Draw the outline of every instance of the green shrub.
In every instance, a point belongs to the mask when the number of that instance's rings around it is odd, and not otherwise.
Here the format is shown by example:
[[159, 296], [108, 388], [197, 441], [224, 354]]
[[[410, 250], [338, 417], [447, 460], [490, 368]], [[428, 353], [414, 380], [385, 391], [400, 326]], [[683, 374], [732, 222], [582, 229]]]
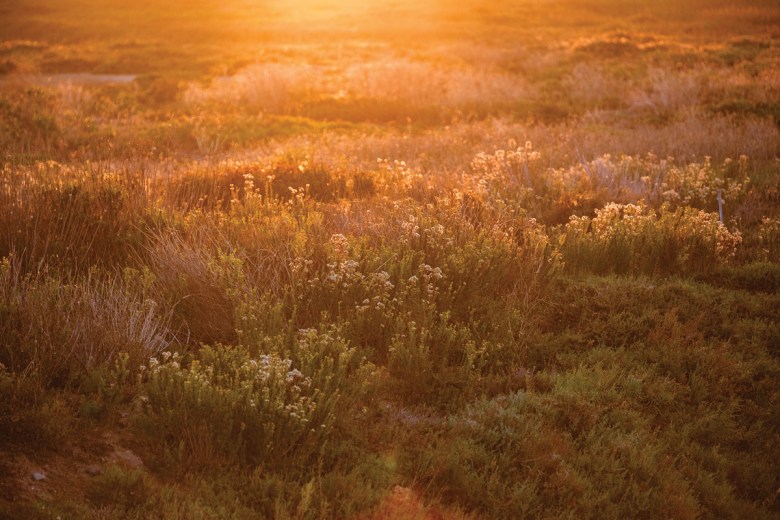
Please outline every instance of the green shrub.
[[29, 87], [23, 90], [15, 91], [0, 99], [0, 146], [3, 155], [17, 154], [19, 155], [41, 153], [49, 154], [62, 145], [63, 133], [55, 116], [56, 99], [51, 93], [41, 88]]
[[780, 261], [780, 219], [776, 219], [765, 217], [761, 221], [758, 231], [758, 239], [760, 244], [761, 250], [760, 254], [763, 259], [771, 261]]
[[780, 289], [780, 264], [765, 262], [754, 262], [745, 265], [732, 267], [726, 266], [699, 277], [703, 281], [722, 287], [770, 293], [777, 293]]
[[[425, 434], [425, 441], [407, 447], [403, 458], [406, 471], [424, 486], [431, 486], [447, 501], [491, 518], [584, 517], [616, 518], [637, 517], [660, 518], [695, 518], [701, 515], [768, 518], [772, 515], [761, 504], [776, 481], [768, 465], [746, 455], [740, 448], [738, 420], [754, 424], [753, 432], [768, 442], [771, 429], [744, 415], [751, 406], [745, 407], [722, 399], [733, 392], [732, 379], [744, 377], [703, 345], [692, 352], [669, 358], [669, 349], [660, 350], [655, 361], [666, 365], [656, 373], [651, 354], [646, 362], [633, 352], [598, 348], [585, 355], [580, 367], [571, 366], [554, 377], [550, 391], [517, 393], [477, 402], [449, 417], [443, 429]], [[673, 349], [682, 350], [689, 341], [688, 337], [675, 340]], [[743, 479], [749, 474], [754, 480], [750, 486]], [[658, 412], [647, 414], [648, 405]], [[685, 361], [689, 355], [697, 362]]]
[[151, 358], [143, 385], [146, 402], [143, 424], [151, 434], [168, 440], [165, 449], [176, 458], [198, 465], [208, 465], [220, 461], [231, 461], [279, 469], [294, 463], [300, 470], [322, 453], [338, 415], [344, 411], [338, 408], [342, 392], [356, 383], [349, 381], [349, 375], [354, 372], [353, 352], [340, 339], [312, 331], [304, 331], [290, 347], [277, 347], [286, 357], [274, 352], [252, 356], [245, 347], [206, 346], [184, 367], [178, 354], [164, 353], [162, 360]]
[[410, 402], [432, 402], [442, 405], [462, 403], [469, 398], [482, 372], [486, 346], [478, 344], [472, 339], [468, 327], [451, 322], [449, 312], [439, 314], [432, 308], [424, 315], [402, 315], [396, 328], [397, 332], [391, 340], [388, 362], [389, 373], [397, 380], [400, 395]]
[[571, 217], [560, 240], [564, 262], [571, 271], [585, 270], [599, 274], [615, 273], [620, 274], [660, 274], [705, 272], [719, 263], [724, 263], [732, 257], [741, 241], [741, 234], [737, 231], [731, 232], [717, 220], [717, 215], [686, 207], [682, 207], [672, 211], [665, 205], [658, 214], [642, 203], [622, 205], [611, 203], [596, 212], [596, 217]]
[[126, 514], [135, 509], [143, 509], [151, 495], [151, 491], [142, 470], [126, 470], [114, 465], [107, 467], [104, 472], [92, 481], [88, 494], [90, 501], [96, 505], [113, 509]]

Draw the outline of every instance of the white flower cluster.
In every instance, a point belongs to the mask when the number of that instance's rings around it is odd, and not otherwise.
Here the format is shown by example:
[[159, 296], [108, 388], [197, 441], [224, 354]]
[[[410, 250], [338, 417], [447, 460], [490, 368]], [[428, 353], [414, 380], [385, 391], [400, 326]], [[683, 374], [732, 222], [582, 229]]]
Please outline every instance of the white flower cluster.
[[410, 286], [416, 286], [421, 283], [421, 288], [429, 299], [436, 295], [437, 289], [436, 282], [443, 280], [446, 277], [440, 267], [433, 267], [427, 264], [423, 263], [419, 267], [416, 275], [413, 275], [407, 279], [407, 284]]
[[346, 258], [349, 252], [349, 242], [347, 238], [342, 234], [333, 234], [328, 243], [332, 250], [334, 257], [338, 259], [342, 260]]
[[196, 359], [186, 368], [181, 367], [179, 354], [166, 351], [159, 358], [153, 357], [149, 359], [148, 367], [142, 367], [142, 373], [152, 388], [167, 389], [180, 388], [185, 394], [185, 401], [198, 407], [205, 401], [220, 399], [227, 403], [246, 403], [255, 413], [286, 417], [303, 424], [308, 423], [318, 406], [308, 395], [312, 388], [312, 380], [296, 368], [292, 368], [292, 361], [273, 355], [261, 355], [255, 358], [244, 359], [240, 364], [221, 368], [220, 373], [215, 373], [214, 366], [204, 366]]
[[358, 270], [359, 264], [357, 261], [351, 259], [343, 261], [330, 263], [327, 264], [327, 272], [324, 279], [335, 286], [339, 286], [343, 288], [347, 288], [351, 285], [358, 284], [364, 279], [364, 275]]
[[743, 241], [739, 231], [730, 231], [718, 219], [717, 214], [686, 207], [671, 211], [667, 204], [662, 207], [660, 215], [640, 201], [640, 204], [624, 204], [609, 203], [597, 211], [595, 218], [571, 216], [566, 228], [567, 236], [586, 240], [594, 244], [606, 244], [616, 239], [620, 239], [636, 246], [652, 244], [662, 237], [676, 242], [683, 248], [693, 244], [711, 248], [717, 258], [725, 259], [734, 256], [737, 246]]
[[479, 153], [472, 159], [471, 166], [473, 171], [486, 181], [509, 179], [527, 184], [529, 180], [528, 164], [541, 158], [540, 153], [533, 150], [533, 144], [528, 140], [524, 146], [511, 150], [496, 150], [493, 154]]
[[402, 236], [400, 238], [401, 243], [405, 245], [410, 246], [415, 240], [420, 238], [420, 226], [417, 217], [410, 215], [407, 220], [401, 223]]
[[732, 172], [734, 160], [729, 159], [725, 160], [722, 167], [717, 168], [712, 165], [710, 157], [706, 157], [703, 163], [692, 163], [682, 167], [672, 166], [667, 173], [661, 185], [664, 201], [686, 205], [694, 204], [711, 203], [715, 201], [718, 191], [725, 200], [733, 200], [743, 193], [745, 186], [750, 182], [747, 173], [747, 156], [741, 155], [737, 164], [736, 172]]

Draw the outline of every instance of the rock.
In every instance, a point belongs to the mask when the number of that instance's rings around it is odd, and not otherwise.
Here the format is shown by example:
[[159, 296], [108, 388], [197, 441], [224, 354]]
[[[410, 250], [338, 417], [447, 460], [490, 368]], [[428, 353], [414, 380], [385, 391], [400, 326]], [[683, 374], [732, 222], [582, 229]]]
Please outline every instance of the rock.
[[42, 481], [46, 479], [46, 475], [42, 472], [33, 472], [32, 474], [32, 478], [36, 481]]
[[97, 465], [90, 465], [85, 468], [85, 472], [91, 476], [96, 476], [101, 474], [101, 468]]
[[143, 461], [138, 457], [135, 453], [128, 449], [117, 449], [114, 454], [117, 460], [121, 463], [127, 467], [131, 469], [140, 469], [144, 467]]

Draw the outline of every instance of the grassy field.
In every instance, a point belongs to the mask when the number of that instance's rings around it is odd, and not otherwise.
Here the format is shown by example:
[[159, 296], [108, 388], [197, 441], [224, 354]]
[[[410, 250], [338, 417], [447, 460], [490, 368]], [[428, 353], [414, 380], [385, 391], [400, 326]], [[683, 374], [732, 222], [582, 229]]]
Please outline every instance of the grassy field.
[[780, 7], [775, 0], [529, 0], [478, 2], [387, 0], [218, 1], [4, 0], [0, 13], [0, 518], [277, 518], [282, 519], [779, 518], [780, 512]]

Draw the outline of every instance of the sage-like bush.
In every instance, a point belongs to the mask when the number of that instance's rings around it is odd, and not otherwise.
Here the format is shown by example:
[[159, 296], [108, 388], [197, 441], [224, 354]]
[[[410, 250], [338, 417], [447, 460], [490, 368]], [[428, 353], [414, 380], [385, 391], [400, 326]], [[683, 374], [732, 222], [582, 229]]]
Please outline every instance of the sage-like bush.
[[226, 462], [235, 462], [280, 469], [295, 461], [300, 469], [322, 452], [339, 412], [336, 407], [346, 386], [354, 352], [339, 338], [309, 330], [302, 331], [291, 347], [279, 348], [287, 357], [275, 352], [253, 356], [247, 348], [238, 346], [205, 346], [189, 360], [176, 353], [165, 352], [159, 357], [153, 357], [143, 371], [144, 412], [141, 423], [154, 437], [167, 439], [166, 452], [177, 460], [201, 467]]
[[625, 274], [663, 274], [701, 272], [727, 261], [734, 256], [737, 247], [741, 242], [741, 234], [737, 231], [731, 232], [718, 219], [717, 215], [685, 206], [672, 211], [668, 206], [663, 206], [658, 213], [641, 202], [627, 205], [611, 203], [596, 212], [595, 217], [571, 217], [560, 240], [563, 257], [568, 268], [573, 271], [586, 270], [600, 274], [610, 273]]

